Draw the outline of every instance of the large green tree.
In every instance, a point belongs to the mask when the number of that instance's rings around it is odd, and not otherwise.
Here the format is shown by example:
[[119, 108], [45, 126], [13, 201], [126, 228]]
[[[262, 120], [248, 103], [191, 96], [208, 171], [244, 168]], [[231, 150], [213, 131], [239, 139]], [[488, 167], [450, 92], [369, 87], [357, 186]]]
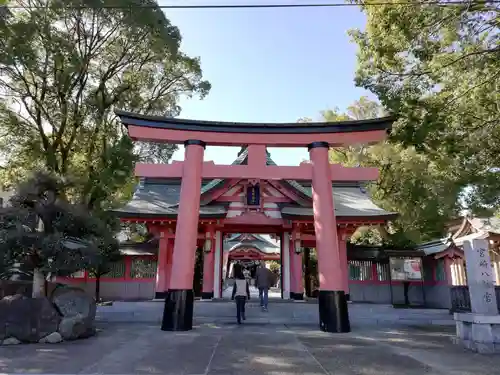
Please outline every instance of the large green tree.
[[154, 0], [32, 0], [18, 5], [0, 26], [0, 105], [0, 153], [4, 161], [1, 176], [3, 184], [13, 185], [27, 176], [27, 171], [42, 168], [60, 175], [69, 175], [80, 182], [66, 193], [68, 198], [83, 204], [92, 210], [106, 208], [130, 195], [133, 187], [133, 165], [138, 159], [167, 162], [175, 149], [173, 145], [139, 144], [134, 147], [113, 112], [116, 108], [150, 114], [174, 116], [180, 114], [179, 98], [183, 96], [206, 95], [210, 88], [209, 83], [203, 80], [199, 59], [186, 56], [180, 49], [181, 36], [177, 27], [173, 26]]
[[[365, 30], [352, 30], [351, 35], [359, 47], [356, 83], [374, 93], [385, 107], [399, 117], [391, 138], [400, 142], [405, 151], [401, 156], [405, 161], [410, 154], [416, 173], [422, 180], [414, 179], [420, 185], [426, 180], [433, 181], [435, 173], [439, 178], [430, 188], [441, 194], [441, 199], [432, 199], [421, 203], [427, 206], [437, 205], [439, 215], [444, 214], [443, 201], [453, 200], [458, 193], [464, 208], [474, 212], [493, 212], [500, 207], [500, 155], [497, 151], [500, 147], [500, 6], [494, 1], [465, 1], [459, 4], [440, 4], [415, 1], [409, 5], [391, 1], [373, 7], [370, 0], [358, 3], [368, 18]], [[453, 187], [443, 183], [443, 179], [454, 181]], [[434, 211], [433, 206], [425, 210]]]
[[[388, 211], [398, 213], [399, 217], [379, 233], [364, 228], [353, 236], [353, 242], [374, 245], [384, 243], [389, 245], [400, 246], [435, 238], [444, 234], [445, 224], [458, 213], [461, 187], [456, 178], [452, 161], [446, 163], [449, 159], [443, 157], [435, 160], [422, 153], [418, 152], [414, 146], [402, 144], [399, 140], [391, 139], [373, 146], [356, 145], [344, 148], [333, 148], [330, 152], [330, 162], [351, 166], [374, 166], [380, 169], [380, 180], [368, 185], [369, 192], [376, 203]], [[335, 121], [353, 119], [361, 120], [383, 116], [386, 112], [382, 105], [363, 96], [347, 108], [346, 114], [335, 110], [328, 110], [320, 113], [324, 121]]]

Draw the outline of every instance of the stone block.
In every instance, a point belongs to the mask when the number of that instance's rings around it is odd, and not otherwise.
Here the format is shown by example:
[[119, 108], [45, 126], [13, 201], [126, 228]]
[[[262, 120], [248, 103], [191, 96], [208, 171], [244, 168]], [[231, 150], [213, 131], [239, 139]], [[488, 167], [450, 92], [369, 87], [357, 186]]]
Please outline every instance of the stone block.
[[477, 343], [493, 343], [493, 339], [492, 328], [491, 324], [472, 323], [471, 327], [472, 335], [472, 340]]
[[95, 330], [93, 326], [89, 327], [87, 326], [85, 318], [79, 315], [64, 317], [61, 321], [59, 325], [58, 331], [64, 340], [76, 340], [76, 339], [89, 337], [95, 334]]
[[484, 354], [500, 353], [500, 316], [485, 315], [477, 314], [455, 314], [456, 326], [456, 337], [453, 342], [460, 344], [466, 348], [473, 351]]
[[96, 312], [96, 303], [93, 297], [89, 296], [85, 291], [79, 288], [71, 287], [57, 288], [51, 296], [51, 300], [58, 309], [63, 317], [75, 316], [81, 316], [86, 319], [95, 320]]
[[459, 339], [466, 340], [470, 340], [471, 338], [471, 323], [459, 321], [457, 321], [456, 324], [456, 335]]
[[72, 287], [55, 289], [51, 297], [53, 304], [57, 307], [63, 318], [57, 330], [65, 340], [73, 340], [92, 336], [95, 332], [94, 324], [96, 316], [96, 303], [93, 297], [89, 296], [86, 292], [81, 289]]
[[493, 341], [496, 342], [500, 343], [500, 325], [494, 324], [493, 326], [492, 324], [492, 329]]
[[[465, 348], [471, 350], [475, 350], [475, 346], [473, 341], [471, 340], [462, 340], [462, 342]], [[458, 342], [460, 342], [459, 340]]]
[[495, 349], [495, 344], [490, 342], [491, 343], [488, 343], [474, 342], [475, 347], [474, 351], [475, 351], [482, 354], [493, 354], [496, 352]]
[[7, 346], [12, 345], [16, 345], [21, 344], [21, 341], [14, 337], [10, 337], [3, 340], [2, 345], [6, 345]]
[[52, 344], [61, 342], [63, 339], [59, 333], [58, 332], [54, 332], [39, 340], [39, 343], [48, 343]]
[[4, 299], [0, 302], [0, 310], [4, 310], [0, 318], [0, 327], [3, 327], [3, 335], [10, 338], [13, 337], [23, 342], [27, 342], [36, 343], [42, 338], [57, 330], [61, 317], [50, 301], [46, 298], [16, 298]]
[[11, 305], [15, 301], [21, 299], [27, 299], [23, 295], [17, 294], [16, 295], [6, 296], [0, 300], [0, 340], [7, 338], [7, 328]]

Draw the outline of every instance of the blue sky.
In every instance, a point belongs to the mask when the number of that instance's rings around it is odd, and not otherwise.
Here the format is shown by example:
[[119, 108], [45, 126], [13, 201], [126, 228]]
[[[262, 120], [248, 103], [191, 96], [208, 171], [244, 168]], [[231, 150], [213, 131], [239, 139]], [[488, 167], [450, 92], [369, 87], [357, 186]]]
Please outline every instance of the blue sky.
[[[174, 25], [178, 26], [183, 37], [182, 48], [188, 55], [200, 57], [205, 78], [211, 82], [212, 90], [204, 100], [194, 99], [181, 100], [182, 112], [180, 117], [205, 120], [260, 122], [294, 122], [303, 117], [317, 118], [321, 110], [338, 107], [342, 110], [367, 92], [354, 86], [353, 78], [356, 65], [356, 45], [351, 43], [346, 31], [351, 28], [364, 28], [365, 18], [356, 6], [335, 8], [224, 9], [220, 10], [202, 9], [164, 10]], [[306, 149], [272, 149], [270, 151], [274, 160], [280, 165], [297, 165], [308, 156]], [[204, 160], [213, 160], [219, 164], [228, 164], [236, 158], [238, 148], [207, 147]], [[183, 0], [181, 4], [222, 4], [216, 0], [197, 0], [197, 2]], [[270, 3], [270, 0], [232, 0], [232, 3]], [[180, 5], [180, 1], [160, 1], [160, 5]], [[179, 149], [174, 156], [175, 160], [183, 160], [183, 150]], [[289, 4], [298, 1], [288, 0]]]

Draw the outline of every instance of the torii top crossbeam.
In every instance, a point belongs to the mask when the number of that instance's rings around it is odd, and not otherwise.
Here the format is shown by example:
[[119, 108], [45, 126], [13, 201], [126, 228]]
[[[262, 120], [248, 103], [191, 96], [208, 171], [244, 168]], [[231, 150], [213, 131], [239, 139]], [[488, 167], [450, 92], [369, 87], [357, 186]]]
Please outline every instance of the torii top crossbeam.
[[[310, 164], [304, 163], [299, 166], [266, 166], [265, 146], [280, 147], [304, 147], [313, 143], [324, 142], [331, 146], [342, 146], [356, 144], [370, 144], [383, 140], [394, 121], [393, 116], [366, 120], [315, 123], [252, 124], [248, 123], [219, 122], [188, 120], [165, 117], [141, 115], [122, 111], [116, 111], [123, 124], [127, 126], [130, 137], [135, 140], [172, 143], [183, 143], [187, 140], [196, 140], [208, 145], [218, 145], [233, 146], [249, 144], [248, 166], [228, 166], [216, 165], [212, 162], [203, 163], [202, 178], [240, 178], [278, 180], [282, 179], [311, 180], [312, 173]], [[330, 165], [330, 180], [339, 182], [356, 181], [372, 181], [378, 179], [378, 170], [374, 168], [346, 168], [339, 165]], [[183, 162], [176, 162], [166, 165], [137, 163], [135, 175], [143, 177], [162, 177], [181, 178], [183, 173]]]
[[183, 143], [189, 139], [195, 139], [203, 142], [208, 145], [233, 146], [251, 144], [275, 147], [296, 147], [305, 146], [314, 142], [326, 142], [332, 146], [342, 146], [354, 144], [366, 144], [375, 143], [384, 139], [395, 118], [391, 116], [373, 119], [332, 122], [298, 123], [252, 123], [203, 121], [144, 115], [117, 110], [115, 113], [119, 116], [123, 124], [128, 127], [129, 136], [135, 140], [174, 143]]

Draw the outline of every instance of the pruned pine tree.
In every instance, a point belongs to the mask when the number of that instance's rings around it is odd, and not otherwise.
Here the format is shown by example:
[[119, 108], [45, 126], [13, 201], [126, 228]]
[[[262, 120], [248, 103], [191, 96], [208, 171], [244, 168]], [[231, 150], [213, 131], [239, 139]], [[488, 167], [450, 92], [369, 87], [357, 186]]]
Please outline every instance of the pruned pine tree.
[[0, 253], [2, 257], [9, 265], [16, 264], [21, 269], [33, 272], [33, 297], [45, 294], [44, 287], [46, 279], [56, 275], [68, 276], [77, 271], [85, 268], [95, 262], [98, 257], [100, 247], [105, 239], [113, 243], [109, 236], [108, 228], [104, 222], [90, 213], [84, 206], [70, 203], [65, 199], [64, 194], [70, 184], [50, 173], [44, 172], [37, 172], [18, 186], [16, 193], [12, 196], [8, 205], [1, 209], [0, 232]]

